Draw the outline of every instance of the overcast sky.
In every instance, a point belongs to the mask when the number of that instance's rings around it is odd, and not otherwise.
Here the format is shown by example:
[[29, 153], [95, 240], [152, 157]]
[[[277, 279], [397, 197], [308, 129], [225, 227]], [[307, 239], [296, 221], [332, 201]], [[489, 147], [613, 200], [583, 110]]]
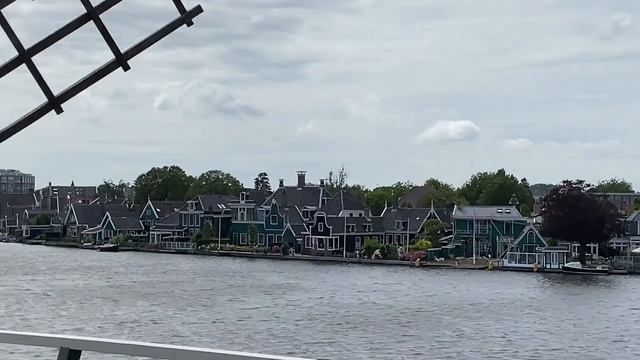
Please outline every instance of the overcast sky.
[[[280, 177], [293, 184], [296, 170], [307, 170], [314, 181], [343, 164], [350, 174], [349, 182], [375, 186], [405, 180], [419, 183], [432, 176], [460, 185], [474, 172], [502, 167], [532, 182], [556, 182], [564, 178], [585, 178], [590, 181], [614, 176], [627, 178], [640, 188], [638, 137], [640, 133], [640, 2], [599, 0], [532, 1], [322, 0], [200, 0], [205, 10], [192, 28], [182, 28], [131, 62], [132, 72], [117, 72], [66, 104], [62, 116], [51, 114], [0, 146], [0, 168], [16, 168], [35, 174], [39, 187], [50, 181], [59, 184], [96, 184], [107, 178], [131, 181], [149, 167], [176, 164], [195, 175], [210, 169], [228, 170], [248, 186], [258, 171], [267, 171], [275, 184]], [[34, 59], [56, 93], [112, 57], [96, 29], [91, 24]], [[125, 49], [178, 15], [170, 0], [126, 0], [103, 17], [120, 47]], [[31, 1], [19, 0], [4, 12], [27, 47], [84, 11], [79, 1], [61, 0]], [[24, 67], [0, 80], [1, 125], [10, 123], [43, 101], [43, 96]], [[4, 34], [0, 32], [0, 63], [16, 54]], [[184, 0], [189, 8], [197, 1]]]

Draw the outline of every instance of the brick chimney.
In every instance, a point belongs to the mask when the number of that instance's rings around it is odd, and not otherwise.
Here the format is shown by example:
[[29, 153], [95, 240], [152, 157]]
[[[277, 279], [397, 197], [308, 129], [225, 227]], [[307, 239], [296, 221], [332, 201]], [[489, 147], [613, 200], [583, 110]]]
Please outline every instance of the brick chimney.
[[279, 179], [279, 188], [284, 188], [284, 179]]
[[303, 188], [306, 184], [306, 171], [298, 171], [297, 174], [297, 187], [299, 188]]

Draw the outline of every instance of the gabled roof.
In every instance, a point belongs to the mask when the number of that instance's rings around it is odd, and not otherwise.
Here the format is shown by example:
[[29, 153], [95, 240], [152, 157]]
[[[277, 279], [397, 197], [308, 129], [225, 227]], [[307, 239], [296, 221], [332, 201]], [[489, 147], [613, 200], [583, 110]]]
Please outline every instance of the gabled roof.
[[141, 212], [143, 212], [148, 206], [152, 209], [156, 219], [160, 219], [175, 212], [181, 208], [185, 205], [185, 201], [155, 201], [149, 200]]
[[264, 202], [263, 206], [270, 206], [271, 200], [275, 200], [281, 208], [291, 208], [296, 206], [301, 209], [306, 207], [313, 208], [321, 208], [324, 189], [323, 187], [311, 185], [306, 185], [303, 187], [299, 188], [295, 186], [284, 186], [279, 188]]
[[456, 205], [453, 212], [452, 217], [454, 219], [481, 219], [504, 220], [510, 221], [515, 220], [519, 220], [526, 221], [526, 218], [521, 215], [515, 206], [468, 206]]
[[391, 208], [385, 210], [382, 215], [383, 220], [383, 224], [385, 231], [392, 231], [396, 229], [396, 221], [409, 221], [409, 231], [416, 234], [420, 229], [427, 218], [430, 211], [430, 208]]
[[347, 191], [341, 191], [332, 198], [324, 205], [320, 208], [328, 215], [333, 215], [337, 216], [344, 210], [351, 210], [362, 211], [366, 210], [366, 205], [362, 203], [359, 199], [349, 192]]
[[[372, 235], [378, 233], [384, 233], [383, 219], [380, 217], [327, 217], [327, 225], [331, 227], [333, 234], [344, 234], [345, 228], [352, 224], [356, 227], [354, 234], [367, 234], [365, 225], [371, 225], [371, 231]], [[351, 233], [347, 229], [347, 234]]]
[[533, 224], [527, 224], [523, 229], [519, 237], [514, 241], [514, 245], [517, 245], [529, 232], [533, 232], [537, 237], [541, 239], [545, 247], [548, 245], [546, 241], [543, 236], [539, 233]]
[[630, 222], [636, 221], [640, 221], [640, 211], [634, 211], [632, 214], [627, 217], [625, 221]]
[[302, 224], [288, 224], [285, 228], [285, 232], [289, 229], [290, 229], [294, 236], [297, 237], [301, 237], [301, 236], [309, 231], [306, 225]]
[[236, 199], [236, 196], [230, 195], [198, 195], [196, 199], [194, 199], [198, 201], [198, 210], [210, 213], [220, 213], [229, 208], [229, 203]]
[[410, 189], [404, 196], [400, 198], [398, 206], [401, 207], [411, 207], [418, 208], [420, 205], [425, 206], [428, 204], [420, 204], [421, 200], [425, 198], [428, 194], [434, 191], [433, 187], [424, 185], [426, 186], [415, 186]]
[[121, 214], [113, 215], [109, 212], [111, 221], [113, 225], [116, 230], [145, 230], [139, 218], [137, 213], [130, 213], [129, 215]]
[[99, 225], [105, 213], [105, 208], [101, 205], [77, 204], [72, 204], [69, 211], [74, 213], [76, 217], [77, 221], [79, 225], [85, 225], [91, 228]]

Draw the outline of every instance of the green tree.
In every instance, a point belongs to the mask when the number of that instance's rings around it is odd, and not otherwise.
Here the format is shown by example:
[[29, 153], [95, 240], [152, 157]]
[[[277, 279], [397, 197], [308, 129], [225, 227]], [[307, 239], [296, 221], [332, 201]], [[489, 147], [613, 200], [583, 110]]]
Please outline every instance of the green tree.
[[413, 245], [409, 247], [414, 251], [426, 251], [431, 248], [434, 247], [431, 241], [424, 239], [422, 239], [418, 241]]
[[423, 232], [421, 237], [426, 240], [430, 242], [433, 247], [436, 248], [440, 247], [439, 240], [443, 237], [445, 233], [445, 229], [444, 224], [440, 221], [436, 219], [431, 219], [426, 222], [424, 228]]
[[547, 184], [537, 183], [539, 184], [534, 184], [530, 186], [531, 193], [534, 198], [546, 196], [549, 192], [555, 185], [551, 184]]
[[255, 224], [251, 224], [249, 227], [249, 234], [248, 232], [249, 238], [249, 242], [252, 247], [255, 247], [257, 243], [258, 234], [258, 230]]
[[500, 169], [495, 172], [481, 172], [474, 175], [459, 189], [459, 193], [472, 205], [515, 205], [523, 215], [528, 216], [533, 209], [534, 199], [531, 193], [528, 183], [526, 179], [519, 180], [513, 175], [506, 173], [504, 169]]
[[238, 195], [243, 189], [243, 187], [239, 180], [234, 177], [230, 174], [219, 170], [210, 170], [200, 175], [192, 184], [188, 192], [188, 199], [202, 194], [229, 195]]
[[602, 193], [633, 193], [635, 192], [631, 183], [625, 179], [611, 178], [611, 179], [600, 181], [592, 190], [593, 192]]
[[636, 198], [635, 200], [634, 198], [634, 211], [640, 210], [640, 198]]
[[604, 200], [598, 199], [588, 193], [593, 188], [582, 180], [565, 180], [562, 184], [554, 187], [544, 199], [542, 213], [544, 221], [542, 231], [543, 235], [570, 242], [575, 242], [579, 244], [579, 262], [584, 265], [586, 261], [586, 252], [588, 243], [606, 244], [612, 236], [619, 231], [618, 218], [618, 213], [614, 205]]
[[452, 203], [463, 204], [467, 202], [463, 198], [459, 196], [455, 188], [451, 185], [434, 178], [431, 178], [425, 181], [424, 185], [426, 188], [426, 192], [418, 201], [418, 207], [429, 208], [433, 200], [434, 207], [439, 208], [443, 208], [448, 206]]
[[372, 212], [376, 216], [381, 214], [385, 207], [385, 205], [394, 206], [398, 201], [398, 199], [405, 195], [413, 185], [409, 182], [398, 182], [390, 186], [377, 187], [365, 195], [365, 203]]
[[256, 190], [260, 190], [262, 189], [268, 191], [266, 192], [271, 192], [272, 190], [270, 183], [270, 181], [267, 173], [265, 172], [260, 172], [256, 178], [254, 180], [254, 189]]
[[35, 221], [35, 225], [50, 225], [51, 221], [50, 217], [48, 215], [44, 214], [40, 214], [36, 216]]
[[368, 237], [366, 237], [364, 241], [363, 250], [364, 256], [370, 258], [376, 250], [380, 249], [381, 245], [377, 240], [373, 240], [372, 238]]
[[147, 199], [156, 200], [184, 200], [193, 181], [192, 177], [186, 174], [184, 170], [179, 167], [175, 166], [154, 167], [147, 172], [138, 176], [134, 183], [135, 199], [135, 203], [142, 203], [147, 201]]
[[357, 185], [347, 185], [344, 190], [352, 194], [353, 195], [359, 200], [364, 203], [366, 202], [366, 196], [371, 191], [364, 186], [355, 184]]
[[102, 196], [113, 199], [114, 198], [124, 198], [127, 190], [130, 186], [130, 184], [121, 180], [117, 184], [112, 180], [104, 180], [102, 184], [97, 187], [98, 196]]

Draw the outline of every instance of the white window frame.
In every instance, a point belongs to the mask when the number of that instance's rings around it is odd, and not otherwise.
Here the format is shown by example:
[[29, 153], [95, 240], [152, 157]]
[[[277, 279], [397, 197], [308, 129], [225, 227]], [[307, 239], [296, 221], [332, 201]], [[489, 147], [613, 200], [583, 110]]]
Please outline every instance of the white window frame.
[[347, 231], [353, 233], [357, 232], [356, 231], [356, 225], [354, 224], [347, 224]]
[[[326, 243], [327, 239], [323, 237], [317, 237], [315, 240], [317, 247], [316, 245], [317, 250], [326, 250]], [[320, 241], [322, 241], [323, 246], [321, 248], [320, 245]]]
[[[278, 223], [278, 215], [270, 215], [270, 224], [273, 225], [277, 225]], [[275, 218], [275, 223], [274, 221]]]
[[258, 235], [258, 244], [259, 246], [263, 246], [267, 243], [265, 243], [265, 238], [264, 234], [260, 233]]
[[318, 232], [324, 232], [324, 223], [318, 223]]
[[240, 244], [242, 245], [246, 245], [248, 242], [247, 237], [247, 233], [240, 233]]
[[313, 249], [313, 240], [311, 236], [305, 236], [305, 248], [311, 249], [312, 247]]
[[238, 208], [238, 221], [247, 221], [247, 209], [245, 208]]

